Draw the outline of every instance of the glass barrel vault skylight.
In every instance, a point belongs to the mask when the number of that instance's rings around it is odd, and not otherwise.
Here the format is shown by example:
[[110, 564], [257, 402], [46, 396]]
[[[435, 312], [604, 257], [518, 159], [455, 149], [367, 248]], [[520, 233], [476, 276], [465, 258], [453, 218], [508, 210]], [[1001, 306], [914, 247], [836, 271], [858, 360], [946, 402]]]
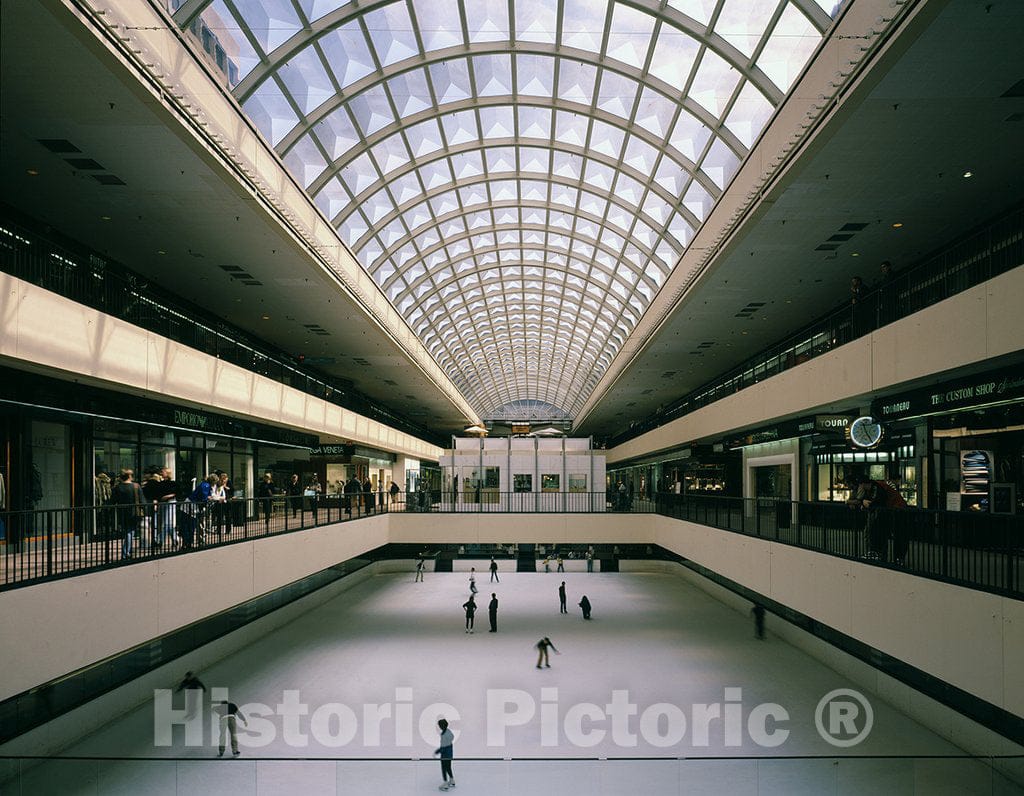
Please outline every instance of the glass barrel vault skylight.
[[403, 0], [338, 3], [334, 0], [172, 0], [180, 25], [200, 25], [222, 48], [237, 99], [359, 260], [482, 418], [521, 401], [542, 402], [574, 417], [646, 309], [829, 26], [836, 0]]

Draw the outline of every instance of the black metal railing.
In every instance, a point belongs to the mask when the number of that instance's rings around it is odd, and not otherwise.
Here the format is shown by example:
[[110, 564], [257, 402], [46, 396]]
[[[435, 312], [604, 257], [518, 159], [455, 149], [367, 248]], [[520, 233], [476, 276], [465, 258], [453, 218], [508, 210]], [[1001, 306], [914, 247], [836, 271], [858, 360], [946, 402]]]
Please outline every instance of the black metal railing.
[[404, 506], [391, 500], [389, 495], [374, 493], [372, 500], [366, 496], [278, 497], [267, 499], [236, 499], [221, 503], [197, 504], [185, 500], [155, 505], [87, 507], [0, 512], [5, 535], [0, 552], [0, 590], [33, 584], [41, 581], [173, 555], [373, 516]]
[[626, 430], [607, 439], [604, 445], [611, 448], [834, 349], [864, 335], [1024, 264], [1024, 208], [1018, 208], [922, 261], [895, 274], [890, 281], [866, 292], [855, 305], [847, 302], [702, 386], [668, 404], [654, 416], [635, 422]]
[[446, 441], [430, 429], [395, 413], [356, 390], [351, 383], [310, 369], [311, 362], [281, 352], [231, 326], [216, 316], [156, 286], [124, 266], [94, 253], [75, 242], [43, 235], [11, 220], [0, 205], [0, 270], [18, 278], [207, 354], [353, 411], [403, 432], [440, 446]]
[[236, 499], [221, 503], [197, 504], [184, 500], [157, 505], [84, 507], [0, 512], [0, 590], [136, 562], [357, 519], [391, 511], [479, 513], [484, 512], [529, 513], [590, 513], [614, 511], [649, 513], [655, 510], [654, 501], [629, 499], [605, 493], [500, 493], [484, 491], [479, 495], [432, 491], [401, 493], [394, 498], [388, 493], [350, 495], [330, 494], [317, 498], [285, 495], [259, 499]]
[[408, 493], [403, 509], [414, 512], [481, 513], [588, 513], [615, 511], [628, 511], [640, 513], [654, 512], [654, 501], [634, 501], [609, 492], [501, 492], [496, 490], [483, 489], [468, 491], [428, 490]]
[[136, 507], [105, 506], [1, 513], [7, 537], [0, 553], [0, 590], [95, 570], [356, 519], [390, 511], [454, 513], [654, 513], [868, 563], [899, 568], [913, 574], [1024, 599], [1024, 522], [1012, 516], [912, 509], [857, 511], [841, 503], [813, 503], [772, 499], [658, 494], [647, 500], [616, 492], [582, 493], [513, 493], [483, 491], [479, 494], [426, 491], [380, 497], [329, 495], [318, 498], [281, 496], [268, 499], [240, 499], [218, 504], [199, 505], [186, 501], [168, 505]]
[[912, 574], [1024, 599], [1024, 524], [1018, 516], [912, 509], [851, 509], [844, 503], [814, 503], [763, 498], [746, 498], [661, 494], [655, 498], [659, 514], [743, 534], [764, 538], [834, 556], [864, 561], [876, 565], [898, 568]]

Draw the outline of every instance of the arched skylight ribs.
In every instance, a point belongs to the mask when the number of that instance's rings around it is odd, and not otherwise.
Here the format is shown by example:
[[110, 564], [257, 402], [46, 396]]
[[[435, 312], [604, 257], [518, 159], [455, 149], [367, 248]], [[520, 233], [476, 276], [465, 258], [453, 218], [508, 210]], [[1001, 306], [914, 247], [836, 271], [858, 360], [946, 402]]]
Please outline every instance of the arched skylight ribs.
[[183, 26], [199, 18], [226, 53], [227, 70], [242, 106], [434, 357], [482, 417], [510, 406], [548, 406], [551, 414], [570, 417], [579, 409], [647, 308], [819, 42], [839, 4], [831, 0], [471, 0], [390, 0], [342, 4], [332, 0], [186, 0], [174, 15]]

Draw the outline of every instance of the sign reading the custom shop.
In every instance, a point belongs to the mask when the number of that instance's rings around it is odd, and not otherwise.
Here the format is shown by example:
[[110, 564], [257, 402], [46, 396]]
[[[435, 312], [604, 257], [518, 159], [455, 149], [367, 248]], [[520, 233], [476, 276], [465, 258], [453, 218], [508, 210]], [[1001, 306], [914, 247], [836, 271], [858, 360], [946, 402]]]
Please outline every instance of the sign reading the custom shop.
[[877, 417], [889, 419], [950, 411], [1015, 399], [1024, 397], [1024, 375], [1020, 368], [1003, 370], [954, 380], [929, 388], [878, 400], [873, 403], [873, 411]]

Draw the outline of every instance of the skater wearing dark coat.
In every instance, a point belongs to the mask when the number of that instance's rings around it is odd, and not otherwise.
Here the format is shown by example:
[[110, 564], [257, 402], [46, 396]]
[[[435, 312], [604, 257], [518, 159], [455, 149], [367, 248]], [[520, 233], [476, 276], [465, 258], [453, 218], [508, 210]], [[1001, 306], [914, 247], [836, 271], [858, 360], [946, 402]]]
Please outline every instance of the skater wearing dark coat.
[[495, 593], [492, 593], [492, 598], [488, 607], [490, 627], [490, 632], [497, 632], [497, 617], [498, 601]]
[[494, 558], [492, 556], [490, 563], [490, 578], [491, 582], [500, 582], [498, 575], [498, 566]]
[[755, 604], [751, 610], [751, 614], [754, 616], [755, 626], [755, 635], [757, 639], [764, 640], [765, 636], [765, 608], [759, 604]]
[[535, 646], [538, 650], [538, 659], [536, 668], [542, 668], [542, 660], [545, 667], [550, 668], [549, 660], [548, 649], [554, 650], [556, 654], [560, 654], [548, 637], [543, 637]]
[[591, 605], [589, 599], [584, 595], [581, 600], [579, 604], [582, 610], [583, 617], [586, 621], [591, 619]]
[[465, 633], [473, 633], [474, 617], [477, 606], [473, 596], [471, 595], [466, 603], [461, 606], [465, 609], [466, 625]]
[[194, 675], [192, 671], [187, 671], [183, 679], [175, 691], [186, 691], [186, 719], [191, 719], [196, 713], [197, 709], [200, 705], [202, 697], [202, 692], [206, 691], [205, 685]]
[[567, 613], [566, 602], [566, 591], [565, 582], [563, 581], [560, 586], [558, 590], [560, 606], [560, 613], [564, 614]]

